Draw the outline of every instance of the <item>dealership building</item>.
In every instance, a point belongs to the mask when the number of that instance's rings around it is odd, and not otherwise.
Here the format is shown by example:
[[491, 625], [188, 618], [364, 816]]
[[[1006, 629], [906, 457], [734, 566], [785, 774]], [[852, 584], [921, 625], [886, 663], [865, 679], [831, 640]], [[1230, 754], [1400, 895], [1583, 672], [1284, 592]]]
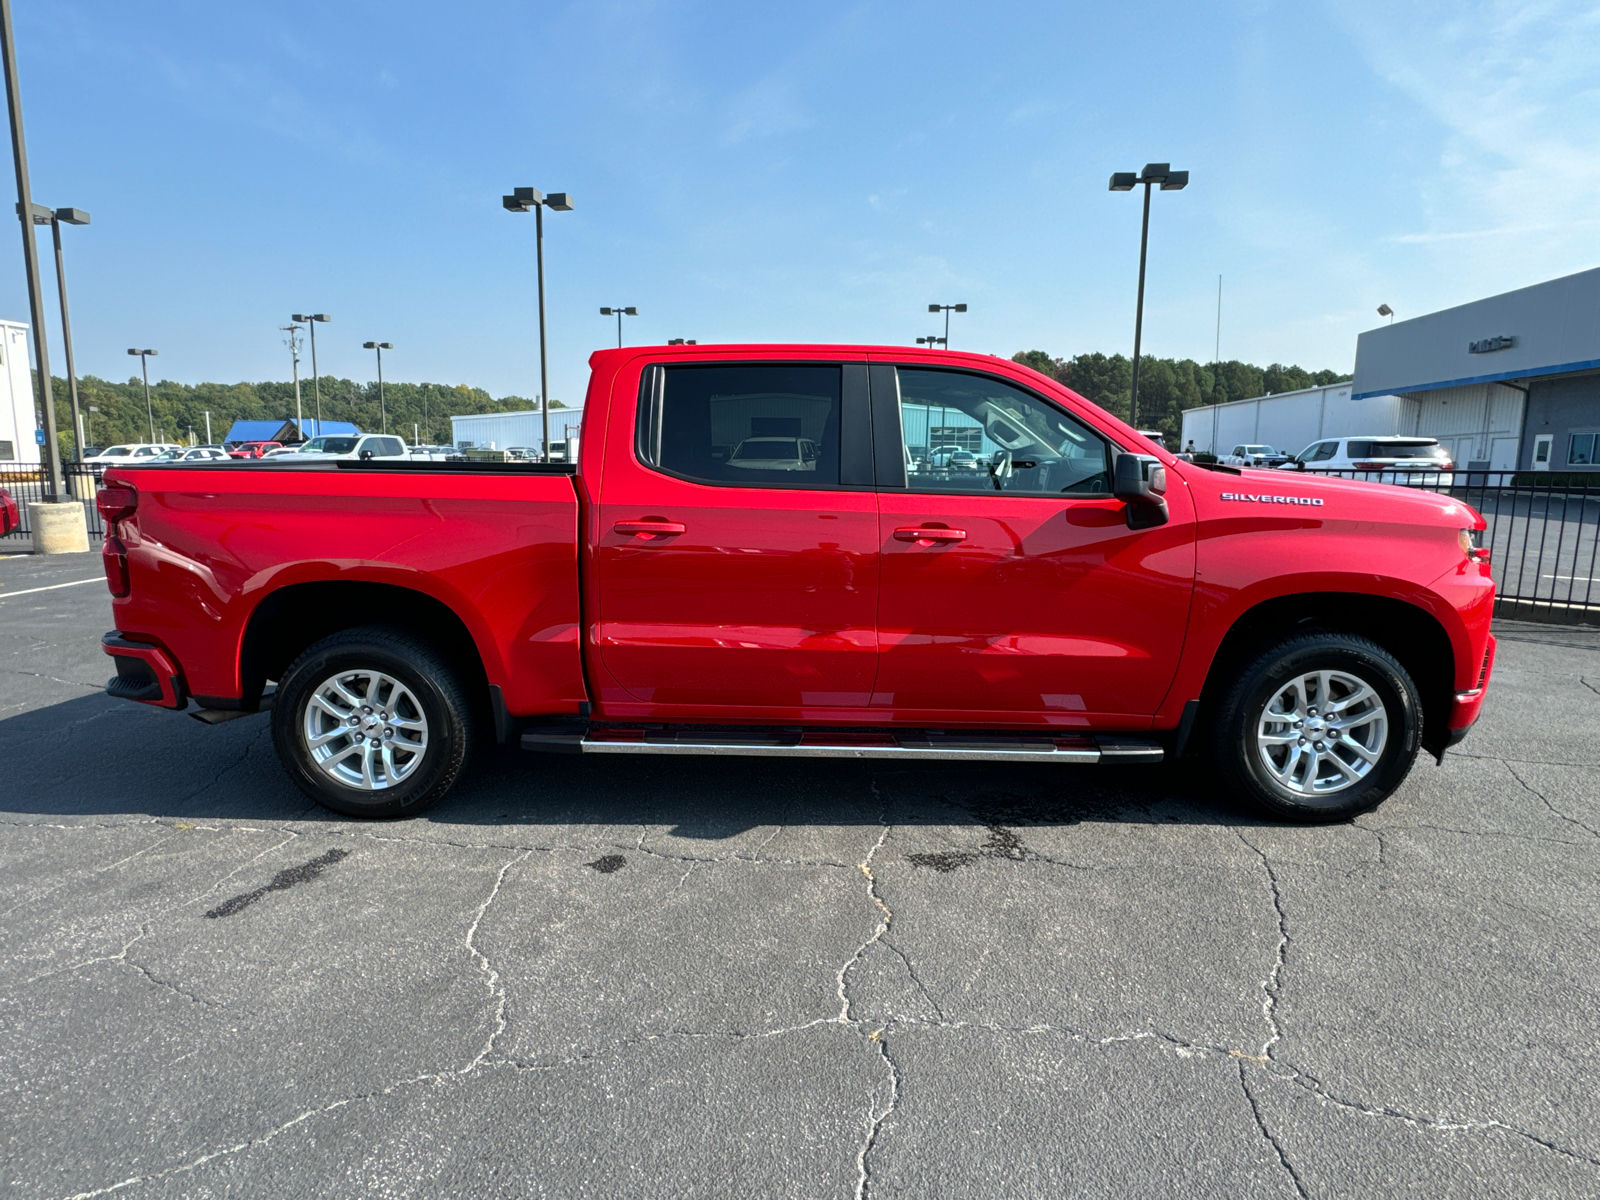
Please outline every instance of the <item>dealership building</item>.
[[1582, 472], [1600, 470], [1600, 269], [1593, 269], [1370, 330], [1359, 335], [1352, 382], [1186, 410], [1183, 416], [1182, 444], [1225, 455], [1238, 443], [1269, 444], [1293, 454], [1320, 438], [1395, 435], [1436, 437], [1458, 465], [1482, 470]]
[[1600, 439], [1600, 269], [1593, 269], [1372, 330], [1359, 334], [1352, 395], [1355, 400], [1391, 394], [1402, 396], [1415, 412], [1411, 432], [1435, 437], [1452, 448], [1457, 462], [1497, 470], [1596, 471], [1596, 444]]

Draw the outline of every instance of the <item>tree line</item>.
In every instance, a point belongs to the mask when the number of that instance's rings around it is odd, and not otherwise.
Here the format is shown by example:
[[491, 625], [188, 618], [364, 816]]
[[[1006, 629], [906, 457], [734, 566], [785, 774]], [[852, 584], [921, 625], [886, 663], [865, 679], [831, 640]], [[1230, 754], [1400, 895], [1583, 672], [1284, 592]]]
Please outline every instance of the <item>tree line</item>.
[[[449, 416], [533, 410], [537, 403], [514, 394], [494, 399], [485, 389], [459, 384], [384, 382], [382, 410], [377, 384], [325, 376], [320, 379], [322, 417], [326, 420], [352, 422], [366, 432], [380, 431], [386, 410], [388, 429], [410, 441], [446, 443], [452, 441]], [[213, 441], [220, 443], [235, 420], [291, 420], [297, 415], [293, 382], [183, 384], [165, 380], [151, 383], [150, 400], [157, 440], [178, 443], [205, 442], [207, 410]], [[97, 446], [149, 441], [150, 435], [142, 382], [137, 376], [122, 384], [87, 375], [78, 381], [80, 407], [87, 425], [87, 443]], [[68, 388], [65, 379], [51, 377], [62, 453], [70, 458], [73, 449]], [[318, 414], [312, 384], [302, 380], [300, 411], [308, 422]], [[552, 410], [565, 406], [552, 400]]]
[[[1167, 434], [1169, 446], [1181, 431], [1183, 411], [1191, 408], [1348, 381], [1352, 376], [1329, 370], [1308, 371], [1300, 367], [1275, 363], [1263, 367], [1235, 360], [1203, 365], [1191, 359], [1172, 359], [1141, 355], [1138, 424], [1141, 429], [1158, 429]], [[1131, 360], [1120, 354], [1083, 353], [1070, 358], [1054, 357], [1044, 351], [1030, 350], [1013, 354], [1013, 360], [1049, 376], [1122, 419], [1128, 420], [1131, 390]]]

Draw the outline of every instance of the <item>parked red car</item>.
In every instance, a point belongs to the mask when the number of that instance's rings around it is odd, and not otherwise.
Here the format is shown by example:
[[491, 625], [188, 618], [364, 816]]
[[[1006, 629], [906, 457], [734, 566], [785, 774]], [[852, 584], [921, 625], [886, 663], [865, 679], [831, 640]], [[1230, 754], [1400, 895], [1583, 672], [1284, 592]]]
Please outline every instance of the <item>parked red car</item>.
[[[300, 464], [282, 457], [244, 474], [202, 464], [110, 469], [99, 497], [117, 629], [104, 642], [117, 667], [110, 694], [218, 720], [266, 706], [282, 765], [307, 794], [343, 814], [414, 814], [450, 789], [482, 728], [531, 750], [577, 753], [771, 755], [1070, 763], [1130, 763], [1203, 753], [1224, 786], [1291, 820], [1339, 820], [1377, 804], [1404, 779], [1421, 747], [1439, 756], [1475, 722], [1493, 662], [1492, 585], [1479, 514], [1451, 497], [1394, 487], [1182, 462], [1073, 392], [1018, 364], [982, 355], [856, 346], [700, 346], [613, 349], [594, 354], [578, 464], [381, 461]], [[735, 450], [757, 439], [811, 444], [816, 452], [771, 458]], [[964, 450], [961, 470], [933, 446]]]
[[282, 443], [274, 441], [240, 443], [228, 451], [229, 458], [238, 459], [263, 459], [271, 450], [282, 448]]
[[21, 527], [19, 505], [7, 489], [0, 487], [0, 536], [4, 536]]

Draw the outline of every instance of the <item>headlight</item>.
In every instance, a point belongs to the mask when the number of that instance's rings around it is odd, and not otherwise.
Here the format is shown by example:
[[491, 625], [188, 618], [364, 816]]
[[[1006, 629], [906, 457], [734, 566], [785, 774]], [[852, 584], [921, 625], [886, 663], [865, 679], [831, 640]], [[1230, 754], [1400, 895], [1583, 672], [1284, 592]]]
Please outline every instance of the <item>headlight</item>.
[[1461, 529], [1458, 534], [1459, 545], [1464, 556], [1470, 561], [1487, 563], [1490, 559], [1490, 548], [1484, 545], [1484, 529]]

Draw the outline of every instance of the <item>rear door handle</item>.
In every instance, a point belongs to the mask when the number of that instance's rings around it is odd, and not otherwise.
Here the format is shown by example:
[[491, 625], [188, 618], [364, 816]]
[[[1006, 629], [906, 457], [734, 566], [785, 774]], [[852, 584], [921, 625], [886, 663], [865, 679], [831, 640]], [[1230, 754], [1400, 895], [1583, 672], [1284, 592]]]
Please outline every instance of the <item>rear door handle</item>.
[[680, 535], [686, 533], [686, 527], [683, 523], [651, 520], [617, 522], [614, 526], [614, 531], [620, 534], [643, 535]]
[[895, 536], [898, 540], [923, 543], [945, 542], [952, 543], [963, 541], [967, 536], [966, 530], [941, 527], [903, 527], [895, 530]]

